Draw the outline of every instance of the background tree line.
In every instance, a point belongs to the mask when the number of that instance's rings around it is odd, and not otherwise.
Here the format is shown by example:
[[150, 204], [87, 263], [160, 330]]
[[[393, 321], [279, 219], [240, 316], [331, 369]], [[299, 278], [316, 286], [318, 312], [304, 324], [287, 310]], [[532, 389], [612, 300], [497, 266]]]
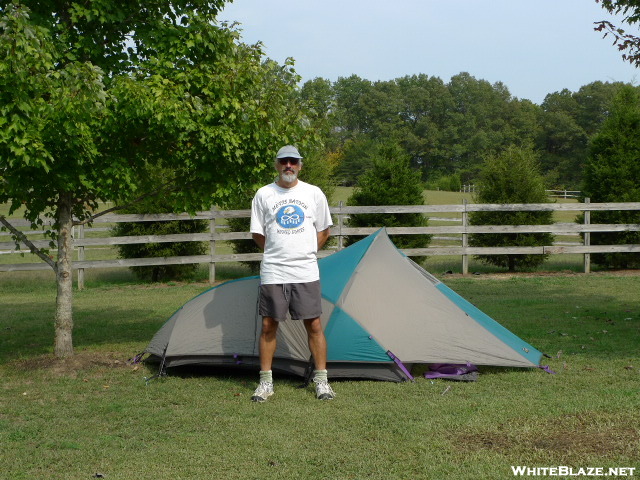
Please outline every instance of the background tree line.
[[484, 157], [500, 152], [510, 145], [530, 145], [539, 153], [541, 170], [548, 188], [580, 189], [589, 141], [599, 130], [622, 83], [593, 82], [573, 92], [566, 89], [548, 94], [541, 105], [511, 95], [506, 85], [500, 82], [492, 83], [461, 72], [445, 82], [440, 78], [423, 74], [406, 76], [387, 81], [370, 81], [354, 75], [341, 78], [334, 82], [321, 78], [306, 81], [300, 88], [300, 96], [310, 109], [308, 114], [321, 133], [327, 150], [339, 153], [341, 160], [336, 172], [338, 183], [350, 186], [356, 185], [360, 176], [371, 166], [381, 143], [397, 143], [409, 157], [412, 166], [421, 172], [422, 178], [430, 187], [453, 190], [462, 183], [471, 183], [477, 181]]

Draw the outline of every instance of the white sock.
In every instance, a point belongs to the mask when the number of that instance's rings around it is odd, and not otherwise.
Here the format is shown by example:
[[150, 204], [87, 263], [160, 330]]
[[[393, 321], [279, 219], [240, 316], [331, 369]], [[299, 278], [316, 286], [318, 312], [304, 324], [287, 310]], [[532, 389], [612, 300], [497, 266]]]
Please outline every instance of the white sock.
[[274, 383], [273, 382], [272, 373], [272, 369], [267, 371], [260, 371], [260, 382]]
[[328, 381], [327, 374], [328, 373], [326, 369], [324, 370], [314, 370], [314, 379], [313, 377], [314, 382], [326, 382]]

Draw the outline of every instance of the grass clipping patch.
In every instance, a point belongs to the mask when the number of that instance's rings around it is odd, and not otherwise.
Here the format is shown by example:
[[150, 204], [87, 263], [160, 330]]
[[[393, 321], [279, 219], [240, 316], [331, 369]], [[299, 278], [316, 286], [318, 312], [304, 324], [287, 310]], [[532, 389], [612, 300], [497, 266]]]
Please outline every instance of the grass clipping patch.
[[584, 412], [582, 413], [544, 419], [540, 424], [528, 425], [515, 421], [508, 426], [502, 425], [495, 432], [486, 432], [464, 433], [456, 436], [454, 440], [456, 444], [472, 451], [487, 450], [510, 456], [522, 454], [527, 456], [536, 451], [544, 454], [547, 459], [559, 458], [565, 462], [582, 461], [586, 458], [593, 457], [615, 459], [616, 457], [637, 458], [640, 454], [640, 433], [625, 413]]

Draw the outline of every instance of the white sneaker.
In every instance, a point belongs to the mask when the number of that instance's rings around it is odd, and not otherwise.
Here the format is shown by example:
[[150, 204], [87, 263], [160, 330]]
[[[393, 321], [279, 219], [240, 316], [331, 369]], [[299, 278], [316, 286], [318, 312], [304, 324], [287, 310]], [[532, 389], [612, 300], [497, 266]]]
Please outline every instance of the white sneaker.
[[323, 380], [320, 381], [314, 380], [314, 382], [316, 385], [316, 395], [317, 399], [324, 400], [330, 400], [334, 399], [336, 395], [327, 381]]
[[251, 399], [254, 402], [259, 402], [261, 403], [266, 401], [270, 396], [274, 394], [273, 383], [267, 382], [260, 382]]

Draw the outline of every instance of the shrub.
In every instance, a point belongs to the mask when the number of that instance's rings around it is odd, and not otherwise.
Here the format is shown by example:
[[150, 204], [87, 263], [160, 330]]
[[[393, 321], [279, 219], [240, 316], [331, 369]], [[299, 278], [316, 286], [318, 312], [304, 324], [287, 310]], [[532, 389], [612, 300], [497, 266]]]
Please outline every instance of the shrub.
[[[347, 203], [352, 206], [399, 205], [424, 205], [423, 188], [420, 172], [411, 168], [409, 157], [398, 147], [394, 145], [382, 146], [374, 159], [372, 168], [359, 177], [358, 183]], [[353, 214], [346, 223], [350, 227], [419, 227], [428, 225], [427, 219], [423, 214], [415, 213], [396, 214], [392, 213]], [[424, 248], [428, 246], [432, 236], [424, 234], [414, 235], [390, 235], [391, 239], [398, 248]], [[349, 236], [345, 242], [349, 245], [361, 239], [361, 236]], [[418, 262], [427, 257], [417, 258]]]
[[[476, 195], [476, 203], [546, 203], [550, 201], [546, 193], [542, 175], [539, 168], [536, 154], [529, 148], [510, 146], [500, 154], [487, 157], [480, 174], [479, 191]], [[483, 233], [470, 235], [469, 242], [471, 246], [482, 247], [532, 246], [550, 245], [553, 241], [553, 236], [548, 233]], [[539, 225], [552, 223], [552, 212], [538, 212], [517, 211], [513, 212], [472, 212], [469, 219], [471, 225]], [[478, 259], [485, 263], [507, 268], [511, 271], [534, 268], [542, 264], [549, 255], [477, 255]]]
[[[192, 221], [134, 222], [118, 224], [111, 229], [111, 235], [116, 236], [159, 235], [197, 233], [207, 232], [210, 224], [205, 220], [194, 220]], [[169, 242], [163, 243], [129, 244], [117, 245], [116, 249], [120, 258], [140, 258], [202, 255], [207, 252], [207, 244], [203, 242]], [[198, 268], [198, 264], [187, 264], [183, 265], [166, 265], [129, 267], [138, 278], [155, 282], [173, 280], [184, 280], [192, 278]], [[151, 202], [142, 203], [130, 208], [122, 209], [121, 213], [171, 213], [170, 207], [161, 197]]]

